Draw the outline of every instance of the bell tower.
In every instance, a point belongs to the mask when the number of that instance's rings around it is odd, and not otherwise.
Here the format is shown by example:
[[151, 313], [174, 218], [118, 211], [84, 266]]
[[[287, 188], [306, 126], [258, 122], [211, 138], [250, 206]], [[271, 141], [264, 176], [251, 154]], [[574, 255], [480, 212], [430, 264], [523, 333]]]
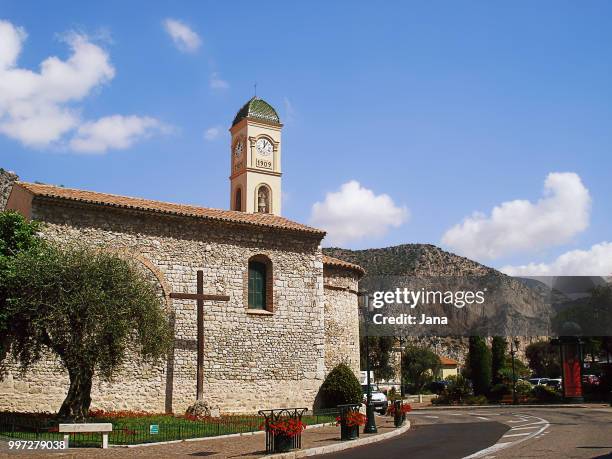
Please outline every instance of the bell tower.
[[275, 109], [261, 98], [253, 97], [237, 113], [230, 128], [231, 142], [230, 209], [251, 213], [267, 213], [281, 216], [281, 133], [282, 125]]

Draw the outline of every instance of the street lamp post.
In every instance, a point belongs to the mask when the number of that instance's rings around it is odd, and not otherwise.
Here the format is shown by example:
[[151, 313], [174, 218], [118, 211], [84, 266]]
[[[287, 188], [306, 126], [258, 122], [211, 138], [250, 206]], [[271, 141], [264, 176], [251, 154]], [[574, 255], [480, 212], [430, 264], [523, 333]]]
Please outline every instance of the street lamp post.
[[400, 351], [400, 360], [399, 364], [400, 372], [400, 395], [402, 400], [404, 399], [405, 395], [404, 387], [403, 374], [403, 365], [402, 361], [403, 347], [403, 337], [401, 336], [399, 337]]
[[369, 347], [368, 324], [369, 316], [371, 312], [369, 301], [369, 296], [366, 292], [363, 298], [364, 298], [365, 328], [366, 332], [365, 337], [366, 344], [365, 348], [366, 352], [366, 382], [367, 386], [366, 397], [366, 424], [364, 428], [364, 433], [377, 433], [377, 429], [375, 421], [374, 408], [371, 402], [372, 400], [372, 395], [370, 371], [370, 358]]
[[512, 365], [512, 388], [513, 404], [518, 404], [518, 401], [516, 391], [516, 380], [515, 359], [515, 355], [517, 351], [514, 345], [515, 341], [514, 339], [511, 339], [510, 344], [510, 350]]

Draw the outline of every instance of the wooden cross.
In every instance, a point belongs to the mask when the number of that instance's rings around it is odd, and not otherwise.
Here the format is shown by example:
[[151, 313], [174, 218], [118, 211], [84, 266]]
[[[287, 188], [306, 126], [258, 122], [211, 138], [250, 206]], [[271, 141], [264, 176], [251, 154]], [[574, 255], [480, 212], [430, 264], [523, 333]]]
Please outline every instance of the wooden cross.
[[222, 301], [229, 301], [230, 297], [226, 295], [205, 295], [203, 289], [203, 270], [197, 270], [197, 294], [182, 293], [174, 292], [170, 293], [170, 298], [177, 299], [183, 299], [196, 300], [197, 304], [197, 379], [196, 396], [197, 400], [203, 399], [204, 361], [203, 355], [204, 339], [204, 330], [203, 312], [205, 300]]

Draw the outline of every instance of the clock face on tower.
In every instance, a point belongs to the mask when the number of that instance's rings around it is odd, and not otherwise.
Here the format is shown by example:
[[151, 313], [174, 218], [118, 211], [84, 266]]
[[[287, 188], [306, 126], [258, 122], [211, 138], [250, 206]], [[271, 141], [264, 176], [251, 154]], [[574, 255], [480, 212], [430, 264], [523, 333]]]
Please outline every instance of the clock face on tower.
[[244, 145], [242, 141], [240, 140], [235, 144], [234, 149], [234, 154], [236, 158], [237, 158], [241, 157], [244, 147]]
[[262, 156], [266, 157], [271, 155], [273, 151], [273, 147], [271, 143], [268, 139], [262, 138], [260, 138], [256, 143], [256, 149], [258, 153]]

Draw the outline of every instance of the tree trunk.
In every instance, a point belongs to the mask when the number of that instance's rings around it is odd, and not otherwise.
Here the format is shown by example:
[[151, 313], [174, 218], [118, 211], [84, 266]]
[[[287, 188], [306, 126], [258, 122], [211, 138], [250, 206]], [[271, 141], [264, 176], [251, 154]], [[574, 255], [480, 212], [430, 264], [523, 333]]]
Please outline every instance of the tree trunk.
[[87, 416], [91, 401], [91, 393], [93, 370], [86, 368], [68, 369], [70, 384], [69, 390], [58, 414], [62, 418], [81, 420]]

